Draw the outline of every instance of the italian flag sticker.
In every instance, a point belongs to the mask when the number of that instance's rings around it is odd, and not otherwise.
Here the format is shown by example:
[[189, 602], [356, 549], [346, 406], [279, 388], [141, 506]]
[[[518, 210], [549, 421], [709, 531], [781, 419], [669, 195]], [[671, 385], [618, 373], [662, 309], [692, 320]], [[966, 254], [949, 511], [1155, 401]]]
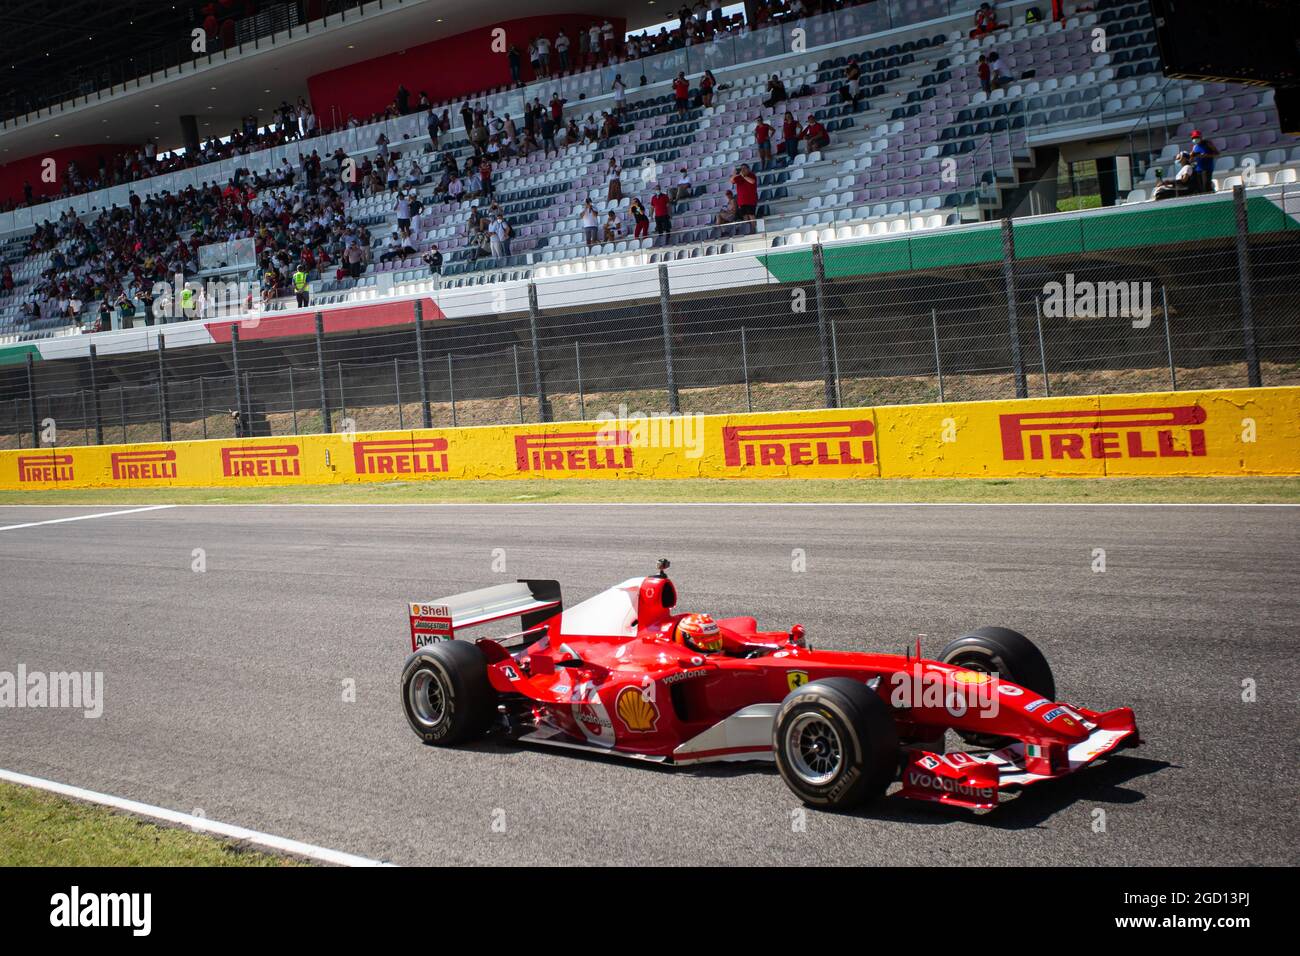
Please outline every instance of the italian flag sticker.
[[1046, 751], [1043, 746], [1035, 744], [1026, 744], [1026, 753], [1028, 757], [1045, 758], [1046, 756]]

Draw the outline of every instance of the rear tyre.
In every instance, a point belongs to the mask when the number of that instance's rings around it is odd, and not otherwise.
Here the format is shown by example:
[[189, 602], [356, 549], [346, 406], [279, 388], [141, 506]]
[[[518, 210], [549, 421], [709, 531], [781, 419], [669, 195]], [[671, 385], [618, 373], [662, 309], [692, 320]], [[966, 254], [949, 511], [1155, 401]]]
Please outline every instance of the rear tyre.
[[828, 678], [803, 685], [786, 696], [774, 722], [773, 749], [780, 774], [790, 789], [808, 805], [836, 811], [846, 810], [884, 794], [897, 774], [900, 753], [892, 709], [865, 684], [848, 678]]
[[[1054, 677], [1046, 658], [1033, 642], [1018, 632], [1002, 627], [987, 626], [977, 629], [970, 634], [952, 641], [939, 653], [938, 660], [943, 663], [990, 674], [1033, 691], [1049, 701], [1055, 701]], [[997, 748], [1008, 742], [1008, 738], [957, 731], [962, 739], [975, 746]]]
[[478, 646], [458, 641], [448, 641], [430, 645], [412, 654], [406, 662], [401, 678], [403, 706], [412, 729], [427, 745], [452, 746], [481, 735], [487, 730], [495, 710], [495, 694], [489, 683], [485, 658]]

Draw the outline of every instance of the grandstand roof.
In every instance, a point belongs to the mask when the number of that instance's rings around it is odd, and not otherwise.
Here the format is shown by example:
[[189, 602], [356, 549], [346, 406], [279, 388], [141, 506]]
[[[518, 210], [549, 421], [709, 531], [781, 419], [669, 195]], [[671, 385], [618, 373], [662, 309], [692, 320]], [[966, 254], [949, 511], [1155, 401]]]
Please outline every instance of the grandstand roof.
[[[161, 149], [183, 145], [178, 116], [192, 113], [199, 118], [200, 136], [224, 134], [246, 113], [262, 107], [268, 114], [282, 100], [306, 96], [308, 76], [496, 23], [537, 14], [534, 0], [498, 0], [470, 7], [455, 0], [401, 0], [381, 6], [367, 3], [364, 16], [353, 6], [341, 24], [332, 15], [327, 31], [317, 22], [295, 29], [291, 41], [279, 34], [272, 45], [264, 38], [255, 52], [245, 43], [242, 55], [229, 60], [219, 57], [177, 77], [172, 56], [171, 79], [135, 88], [134, 83], [112, 100], [99, 100], [92, 91], [89, 104], [55, 110], [54, 115], [29, 116], [15, 128], [0, 129], [0, 163], [66, 145], [141, 142], [158, 136]], [[106, 75], [107, 64], [131, 57], [149, 67], [149, 51], [190, 39], [190, 29], [201, 21], [197, 2], [161, 3], [157, 0], [7, 0], [0, 8], [0, 63], [12, 64], [0, 89], [0, 119], [12, 116], [14, 103], [24, 109], [25, 94], [67, 87], [69, 76], [80, 77], [86, 90], [97, 90], [96, 77]], [[631, 30], [662, 21], [665, 4], [650, 5], [644, 0], [603, 0], [597, 5], [576, 5], [626, 19]], [[258, 7], [267, 10], [280, 4], [264, 0]], [[161, 68], [163, 53], [155, 52], [154, 62]]]

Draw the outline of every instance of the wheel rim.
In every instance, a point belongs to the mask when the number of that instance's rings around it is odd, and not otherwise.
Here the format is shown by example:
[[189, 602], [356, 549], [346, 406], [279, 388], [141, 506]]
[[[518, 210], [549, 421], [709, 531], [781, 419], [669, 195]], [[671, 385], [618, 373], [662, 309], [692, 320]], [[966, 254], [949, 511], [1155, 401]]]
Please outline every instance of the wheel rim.
[[436, 674], [430, 668], [422, 668], [414, 674], [408, 685], [408, 699], [411, 711], [420, 724], [427, 727], [434, 727], [443, 721], [446, 713], [446, 696], [442, 685]]
[[822, 786], [834, 779], [838, 774], [843, 763], [843, 748], [840, 737], [834, 726], [819, 713], [807, 713], [797, 716], [790, 724], [786, 733], [785, 751], [790, 761], [792, 771], [803, 782], [812, 786]]

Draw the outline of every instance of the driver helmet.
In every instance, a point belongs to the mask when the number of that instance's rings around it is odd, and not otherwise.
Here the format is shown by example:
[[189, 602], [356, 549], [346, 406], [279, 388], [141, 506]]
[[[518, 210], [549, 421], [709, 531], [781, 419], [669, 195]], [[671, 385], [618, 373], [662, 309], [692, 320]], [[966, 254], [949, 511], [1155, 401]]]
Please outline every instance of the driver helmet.
[[678, 643], [704, 653], [712, 653], [722, 649], [722, 638], [719, 628], [710, 615], [693, 613], [685, 615], [678, 620], [674, 633], [674, 640]]

